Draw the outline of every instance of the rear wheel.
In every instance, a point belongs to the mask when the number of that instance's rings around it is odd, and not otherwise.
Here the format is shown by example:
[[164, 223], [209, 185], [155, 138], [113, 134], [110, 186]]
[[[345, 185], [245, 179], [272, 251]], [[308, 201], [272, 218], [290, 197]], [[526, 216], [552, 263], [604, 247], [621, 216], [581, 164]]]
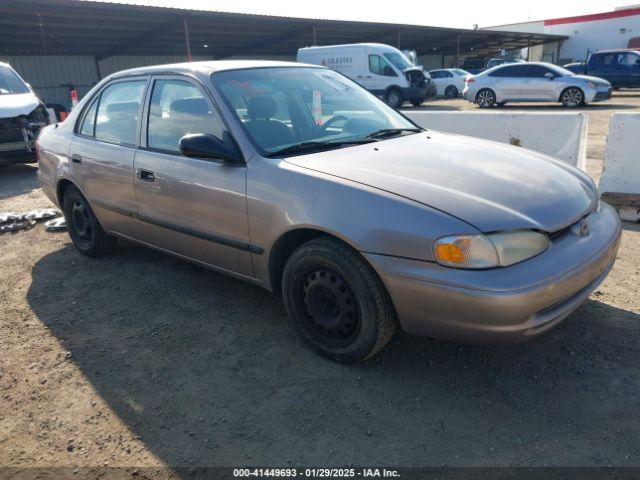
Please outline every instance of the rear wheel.
[[63, 210], [69, 234], [74, 244], [79, 251], [85, 255], [91, 257], [97, 257], [105, 255], [111, 252], [116, 243], [116, 238], [108, 234], [103, 230], [91, 208], [88, 202], [76, 187], [70, 186], [65, 192], [63, 203]]
[[459, 92], [457, 88], [453, 85], [451, 85], [445, 88], [445, 97], [448, 98], [456, 98], [459, 96]]
[[391, 88], [387, 93], [385, 97], [386, 103], [394, 108], [400, 108], [404, 102], [404, 98], [401, 91], [396, 88]]
[[373, 270], [358, 254], [342, 243], [328, 238], [322, 238], [307, 242], [294, 251], [287, 263], [283, 275], [283, 294], [285, 307], [297, 331], [312, 349], [324, 356], [341, 363], [353, 363], [366, 360], [383, 348], [393, 335], [396, 325], [395, 311], [386, 290]]
[[569, 87], [562, 92], [560, 99], [564, 107], [569, 108], [575, 108], [580, 106], [585, 103], [585, 97], [583, 92], [580, 88], [576, 87]]
[[495, 105], [496, 101], [496, 95], [491, 89], [485, 88], [479, 91], [476, 96], [476, 102], [480, 108], [491, 108]]

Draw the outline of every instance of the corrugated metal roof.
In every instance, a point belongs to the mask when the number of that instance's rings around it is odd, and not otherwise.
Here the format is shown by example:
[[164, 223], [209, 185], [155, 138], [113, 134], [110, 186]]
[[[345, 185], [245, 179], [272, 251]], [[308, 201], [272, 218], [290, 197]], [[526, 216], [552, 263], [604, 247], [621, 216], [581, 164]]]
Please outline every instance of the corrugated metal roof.
[[477, 55], [490, 55], [502, 49], [512, 49], [556, 41], [566, 37], [550, 35], [482, 30], [472, 30], [385, 23], [272, 16], [126, 4], [98, 1], [64, 0], [0, 0], [0, 52], [8, 54], [91, 54], [100, 59], [121, 54], [158, 55], [183, 55], [186, 49], [184, 27], [186, 21], [190, 35], [190, 43], [192, 54], [226, 58], [237, 56], [294, 55], [298, 48], [315, 44], [322, 45], [344, 43], [379, 42], [416, 50], [420, 53], [454, 54], [459, 49], [462, 54], [472, 52]]

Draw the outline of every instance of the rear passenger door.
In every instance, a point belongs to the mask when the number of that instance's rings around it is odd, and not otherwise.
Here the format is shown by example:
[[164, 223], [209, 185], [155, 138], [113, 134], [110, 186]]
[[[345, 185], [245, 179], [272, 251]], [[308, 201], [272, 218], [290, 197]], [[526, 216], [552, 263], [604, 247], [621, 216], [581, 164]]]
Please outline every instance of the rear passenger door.
[[610, 82], [615, 86], [620, 86], [620, 74], [618, 70], [618, 58], [619, 54], [614, 52], [610, 52], [608, 53], [596, 53], [591, 55], [589, 62], [587, 71], [588, 75], [604, 78]]
[[137, 198], [140, 223], [138, 238], [152, 245], [225, 270], [253, 277], [247, 217], [246, 184], [246, 167], [209, 159], [186, 158], [179, 152], [179, 139], [190, 133], [206, 133], [228, 142], [230, 135], [209, 96], [200, 84], [194, 80], [183, 76], [155, 76], [147, 96], [140, 148], [135, 157], [135, 193]]
[[109, 83], [88, 103], [75, 127], [74, 137], [70, 149], [71, 164], [74, 180], [88, 200], [105, 230], [127, 235], [134, 231], [136, 222], [135, 215], [137, 208], [133, 185], [134, 169], [134, 158], [139, 139], [139, 128], [144, 96], [149, 78], [133, 78]]
[[522, 96], [522, 84], [523, 80], [520, 73], [520, 65], [508, 65], [500, 68], [489, 74], [492, 79], [492, 82], [499, 101], [514, 100], [520, 100]]

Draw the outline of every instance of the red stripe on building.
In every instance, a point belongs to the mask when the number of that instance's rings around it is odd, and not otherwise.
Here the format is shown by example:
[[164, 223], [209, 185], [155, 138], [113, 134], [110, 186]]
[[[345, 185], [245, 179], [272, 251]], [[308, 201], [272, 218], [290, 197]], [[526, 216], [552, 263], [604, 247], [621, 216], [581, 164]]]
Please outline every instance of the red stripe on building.
[[634, 8], [632, 9], [622, 10], [602, 13], [563, 18], [544, 20], [544, 26], [577, 23], [595, 21], [639, 15], [640, 15], [640, 8]]

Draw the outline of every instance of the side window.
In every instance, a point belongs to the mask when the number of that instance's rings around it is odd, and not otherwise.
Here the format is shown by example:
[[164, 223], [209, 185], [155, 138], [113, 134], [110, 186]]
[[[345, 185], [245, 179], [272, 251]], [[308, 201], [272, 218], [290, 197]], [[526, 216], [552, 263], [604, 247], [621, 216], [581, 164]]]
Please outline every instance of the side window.
[[613, 53], [607, 54], [601, 54], [593, 55], [593, 61], [596, 66], [603, 67], [610, 67], [616, 65], [616, 60], [617, 54]]
[[519, 66], [520, 72], [520, 76], [530, 78], [544, 78], [546, 73], [554, 73], [548, 69], [542, 66], [538, 65], [524, 64], [526, 65]]
[[369, 55], [369, 69], [372, 73], [383, 76], [397, 76], [395, 72], [388, 62], [385, 59], [378, 55]]
[[520, 76], [520, 66], [506, 66], [496, 70], [489, 75], [492, 77], [508, 77], [512, 78]]
[[633, 67], [637, 65], [637, 63], [640, 59], [640, 55], [639, 55], [632, 53], [626, 53], [621, 55], [619, 59], [619, 65], [623, 67]]
[[94, 136], [95, 122], [96, 118], [96, 114], [98, 103], [98, 98], [95, 98], [90, 106], [86, 111], [80, 127], [78, 130], [78, 133], [88, 136]]
[[186, 81], [170, 79], [171, 80], [156, 80], [154, 84], [149, 111], [147, 138], [147, 147], [156, 149], [174, 152], [179, 152], [179, 139], [188, 134], [202, 133], [211, 134], [222, 140], [223, 136], [223, 127], [217, 113], [194, 84]]
[[432, 79], [437, 79], [442, 78], [442, 71], [431, 71], [429, 73]]
[[453, 76], [451, 72], [447, 71], [443, 71], [443, 78], [452, 78]]
[[137, 80], [114, 83], [108, 86], [102, 92], [99, 100], [95, 128], [95, 139], [103, 140], [128, 145], [135, 145], [137, 129], [139, 121], [139, 112], [147, 80]]

